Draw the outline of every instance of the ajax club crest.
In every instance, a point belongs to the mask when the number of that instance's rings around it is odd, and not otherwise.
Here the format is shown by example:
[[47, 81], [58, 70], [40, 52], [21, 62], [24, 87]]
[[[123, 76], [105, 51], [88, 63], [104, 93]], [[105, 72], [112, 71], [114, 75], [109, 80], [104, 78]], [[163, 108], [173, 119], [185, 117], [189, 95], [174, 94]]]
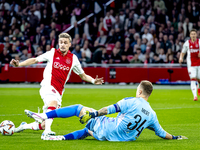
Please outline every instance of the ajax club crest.
[[71, 62], [70, 58], [69, 60], [68, 58], [66, 61], [67, 64], [70, 64]]

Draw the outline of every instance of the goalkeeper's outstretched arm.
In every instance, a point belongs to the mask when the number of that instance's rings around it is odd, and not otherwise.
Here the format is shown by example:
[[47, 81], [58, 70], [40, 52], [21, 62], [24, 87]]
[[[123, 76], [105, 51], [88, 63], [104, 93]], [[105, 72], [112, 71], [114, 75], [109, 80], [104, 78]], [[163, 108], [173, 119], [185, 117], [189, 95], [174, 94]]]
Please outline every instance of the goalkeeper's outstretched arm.
[[86, 111], [86, 114], [80, 117], [80, 121], [83, 125], [85, 123], [92, 118], [94, 118], [100, 116], [106, 115], [108, 114], [112, 114], [117, 112], [121, 112], [121, 110], [118, 104], [117, 103], [106, 107], [104, 107], [101, 109], [97, 111], [93, 112]]
[[97, 111], [93, 112], [86, 111], [86, 114], [80, 117], [80, 122], [83, 124], [87, 122], [92, 118], [94, 118], [100, 116], [106, 115], [109, 114], [114, 113], [116, 112], [112, 112], [108, 113], [108, 107], [103, 107], [103, 108]]
[[163, 129], [159, 123], [157, 117], [156, 118], [156, 119], [154, 123], [147, 127], [147, 129], [149, 129], [155, 132], [156, 135], [164, 139], [174, 140], [189, 139], [187, 137], [179, 135], [180, 136], [175, 136], [170, 134]]
[[177, 136], [174, 136], [168, 133], [166, 133], [166, 135], [165, 139], [167, 139], [172, 140], [170, 139], [175, 140], [189, 139], [186, 137], [181, 135]]
[[99, 110], [98, 110], [96, 115], [99, 116], [107, 115], [108, 113], [107, 107], [105, 107], [103, 108]]

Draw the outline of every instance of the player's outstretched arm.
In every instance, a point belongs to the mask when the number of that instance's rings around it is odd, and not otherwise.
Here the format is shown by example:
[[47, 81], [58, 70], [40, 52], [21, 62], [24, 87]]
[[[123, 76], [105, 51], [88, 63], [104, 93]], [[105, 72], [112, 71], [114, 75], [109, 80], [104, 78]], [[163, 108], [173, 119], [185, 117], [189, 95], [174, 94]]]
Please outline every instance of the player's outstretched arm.
[[181, 135], [177, 136], [169, 135], [171, 134], [167, 133], [165, 139], [170, 139], [171, 141], [171, 139], [176, 140], [189, 139], [186, 137]]
[[18, 60], [12, 59], [10, 63], [11, 65], [15, 67], [28, 66], [34, 64], [38, 62], [36, 58], [30, 58], [20, 63], [19, 62]]
[[180, 136], [174, 136], [166, 132], [161, 126], [158, 121], [157, 116], [154, 121], [154, 123], [147, 127], [149, 129], [155, 132], [156, 135], [164, 139], [169, 139], [169, 140], [173, 139], [174, 140], [175, 139], [176, 140], [189, 139], [187, 137], [179, 135]]
[[101, 85], [103, 82], [104, 84], [104, 82], [103, 78], [98, 78], [98, 77], [97, 75], [95, 79], [94, 79], [90, 76], [84, 73], [79, 75], [81, 78], [83, 80], [97, 85]]
[[179, 63], [182, 64], [184, 56], [186, 56], [184, 55], [186, 54], [181, 52], [179, 60]]

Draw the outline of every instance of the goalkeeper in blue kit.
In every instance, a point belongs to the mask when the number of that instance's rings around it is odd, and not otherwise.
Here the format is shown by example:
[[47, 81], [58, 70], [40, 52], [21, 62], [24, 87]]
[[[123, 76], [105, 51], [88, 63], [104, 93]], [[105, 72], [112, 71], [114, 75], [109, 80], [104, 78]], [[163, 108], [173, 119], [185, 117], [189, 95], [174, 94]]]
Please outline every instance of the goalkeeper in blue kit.
[[[68, 140], [83, 139], [88, 136], [92, 136], [96, 139], [102, 141], [133, 141], [137, 139], [145, 128], [149, 129], [155, 132], [156, 135], [164, 139], [178, 139], [176, 140], [184, 139], [188, 139], [184, 136], [174, 136], [166, 132], [161, 126], [158, 121], [156, 114], [148, 103], [148, 99], [151, 94], [153, 90], [153, 86], [151, 82], [147, 81], [142, 81], [137, 88], [136, 97], [131, 97], [125, 98], [116, 103], [116, 104], [105, 107], [97, 111], [93, 109], [79, 105], [74, 105], [57, 109], [46, 113], [40, 114], [32, 112], [28, 110], [25, 110], [25, 113], [30, 117], [34, 119], [39, 122], [43, 121], [50, 118], [65, 118], [73, 116], [77, 116], [80, 117], [80, 123], [87, 123], [84, 129], [73, 132], [63, 136], [49, 136], [51, 135], [46, 136], [44, 140]], [[118, 113], [118, 117], [114, 118], [103, 116], [108, 114], [112, 114], [114, 113]]]

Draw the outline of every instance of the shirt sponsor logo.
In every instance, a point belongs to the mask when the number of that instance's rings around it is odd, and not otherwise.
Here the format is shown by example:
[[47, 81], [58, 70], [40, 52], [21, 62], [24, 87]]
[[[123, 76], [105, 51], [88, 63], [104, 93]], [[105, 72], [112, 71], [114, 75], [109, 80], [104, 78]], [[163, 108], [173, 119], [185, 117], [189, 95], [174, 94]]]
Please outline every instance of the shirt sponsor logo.
[[190, 49], [191, 53], [194, 53], [199, 52], [199, 49]]
[[60, 62], [54, 62], [54, 68], [60, 69], [64, 71], [67, 70], [71, 69], [70, 68], [64, 65], [59, 63]]

